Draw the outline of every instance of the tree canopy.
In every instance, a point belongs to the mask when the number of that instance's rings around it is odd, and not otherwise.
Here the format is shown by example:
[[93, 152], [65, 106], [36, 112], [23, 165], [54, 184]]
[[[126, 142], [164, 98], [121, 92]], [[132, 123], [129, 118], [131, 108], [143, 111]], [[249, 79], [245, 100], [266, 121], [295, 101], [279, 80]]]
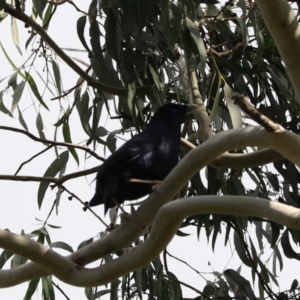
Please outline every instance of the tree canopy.
[[[157, 1], [149, 0], [93, 0], [87, 5], [75, 0], [17, 0], [13, 2], [0, 0], [0, 21], [11, 26], [0, 37], [1, 56], [14, 71], [0, 76], [0, 112], [4, 120], [10, 117], [13, 127], [1, 121], [0, 130], [33, 140], [37, 147], [29, 146], [30, 156], [26, 161], [18, 161], [18, 154], [10, 154], [19, 167], [0, 175], [1, 185], [13, 181], [16, 189], [21, 182], [38, 182], [35, 191], [36, 199], [21, 199], [36, 204], [39, 209], [46, 207], [45, 198], [50, 195], [54, 198], [46, 218], [36, 230], [28, 233], [25, 227], [19, 235], [4, 228], [0, 229], [0, 246], [3, 250], [0, 257], [0, 288], [10, 287], [28, 281], [29, 285], [24, 299], [31, 299], [40, 283], [43, 299], [55, 299], [60, 292], [68, 299], [63, 290], [53, 281], [54, 276], [67, 284], [85, 288], [86, 299], [95, 299], [107, 294], [112, 298], [184, 299], [183, 286], [193, 290], [198, 299], [251, 299], [260, 298], [281, 299], [297, 298], [298, 286], [296, 275], [291, 274], [289, 291], [281, 290], [276, 278], [288, 259], [300, 260], [300, 254], [294, 249], [300, 244], [300, 199], [298, 193], [300, 177], [299, 137], [300, 69], [298, 62], [300, 50], [299, 3], [290, 3], [285, 0], [228, 1], [206, 0]], [[160, 106], [169, 102], [198, 104], [192, 118], [186, 119], [182, 127], [180, 162], [161, 184], [146, 200], [131, 203], [131, 217], [125, 218], [114, 209], [110, 209], [110, 222], [98, 210], [87, 207], [88, 195], [79, 196], [84, 186], [88, 187], [101, 163], [126, 140], [143, 130], [151, 117]], [[195, 234], [195, 239], [205, 236], [209, 242], [210, 251], [214, 251], [218, 239], [224, 239], [224, 247], [232, 247], [243, 266], [251, 270], [251, 277], [244, 276], [240, 269], [227, 268], [221, 272], [212, 272], [214, 279], [201, 286], [192, 285], [169, 266], [167, 246], [175, 235], [185, 239], [187, 229]], [[60, 229], [51, 220], [69, 198], [72, 209], [88, 214], [99, 223], [99, 234], [94, 238], [87, 232], [85, 238], [74, 251], [69, 241], [56, 240], [54, 232]], [[57, 42], [62, 30], [68, 26], [76, 28], [77, 34], [64, 45]], [[63, 6], [69, 14], [76, 15], [77, 22], [65, 25], [69, 18], [55, 18]], [[48, 162], [45, 169], [38, 165], [30, 175], [24, 171], [38, 159]], [[17, 52], [8, 51], [5, 44], [10, 33]], [[70, 82], [66, 70], [78, 79]], [[80, 49], [73, 45], [74, 40], [80, 40]], [[70, 189], [68, 184], [83, 179]], [[97, 262], [93, 270], [86, 265]], [[58, 23], [60, 30], [50, 31]], [[197, 273], [196, 267], [190, 266]]]

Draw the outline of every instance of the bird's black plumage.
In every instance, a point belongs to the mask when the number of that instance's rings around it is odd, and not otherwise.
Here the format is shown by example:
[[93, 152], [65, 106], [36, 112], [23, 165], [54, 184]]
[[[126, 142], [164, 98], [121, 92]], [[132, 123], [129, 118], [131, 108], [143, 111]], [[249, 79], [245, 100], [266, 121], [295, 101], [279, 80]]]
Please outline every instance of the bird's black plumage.
[[126, 200], [135, 200], [153, 192], [150, 184], [127, 182], [132, 178], [148, 180], [163, 180], [178, 162], [180, 149], [180, 139], [181, 125], [185, 115], [191, 108], [187, 105], [174, 104], [170, 103], [160, 107], [152, 118], [143, 132], [135, 136], [125, 143], [106, 160], [99, 168], [96, 179], [96, 191], [94, 196], [89, 203], [89, 207], [104, 203], [106, 213], [109, 208], [116, 206], [114, 199], [119, 203], [123, 203]]

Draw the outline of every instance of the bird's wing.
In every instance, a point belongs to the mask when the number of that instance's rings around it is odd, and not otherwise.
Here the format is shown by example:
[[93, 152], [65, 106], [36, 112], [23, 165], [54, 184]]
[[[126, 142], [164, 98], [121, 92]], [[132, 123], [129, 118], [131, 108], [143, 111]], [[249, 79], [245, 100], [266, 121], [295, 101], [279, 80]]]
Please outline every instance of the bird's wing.
[[161, 139], [160, 135], [157, 135], [149, 133], [144, 132], [135, 136], [124, 144], [116, 151], [100, 166], [97, 177], [110, 172], [114, 172], [115, 173], [118, 169], [122, 168], [142, 155], [146, 154], [158, 147], [161, 143]]

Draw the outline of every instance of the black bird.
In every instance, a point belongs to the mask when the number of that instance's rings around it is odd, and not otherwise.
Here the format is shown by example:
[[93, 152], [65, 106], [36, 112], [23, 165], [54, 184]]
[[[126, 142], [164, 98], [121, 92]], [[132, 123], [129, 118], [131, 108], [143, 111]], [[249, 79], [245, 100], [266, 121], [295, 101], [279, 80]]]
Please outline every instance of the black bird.
[[132, 178], [148, 180], [155, 180], [162, 181], [175, 166], [179, 160], [180, 146], [181, 127], [185, 114], [195, 108], [197, 105], [184, 105], [169, 103], [160, 107], [152, 118], [143, 132], [136, 135], [124, 144], [107, 159], [99, 168], [96, 179], [96, 191], [94, 196], [89, 203], [89, 206], [95, 206], [104, 203], [105, 213], [110, 208], [122, 203], [126, 200], [135, 200], [153, 192], [151, 184], [127, 182]]

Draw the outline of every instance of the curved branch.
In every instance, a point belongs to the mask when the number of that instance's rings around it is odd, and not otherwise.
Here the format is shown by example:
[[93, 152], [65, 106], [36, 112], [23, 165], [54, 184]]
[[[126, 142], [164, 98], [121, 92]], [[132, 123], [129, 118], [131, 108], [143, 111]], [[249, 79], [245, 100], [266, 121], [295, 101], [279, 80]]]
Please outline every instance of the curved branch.
[[[108, 93], [120, 96], [126, 96], [128, 91], [124, 88], [116, 87], [105, 84], [99, 81], [96, 81], [90, 76], [73, 61], [54, 41], [46, 32], [43, 28], [32, 19], [24, 13], [13, 8], [13, 6], [6, 4], [4, 8], [4, 11], [12, 16], [17, 19], [21, 21], [36, 31], [40, 36], [67, 65], [87, 82], [88, 85], [92, 87], [97, 88], [107, 93]], [[137, 87], [136, 91], [137, 95], [144, 95], [152, 93], [152, 87], [148, 86]]]
[[[215, 168], [229, 168], [233, 169], [252, 168], [256, 167], [284, 159], [284, 157], [279, 153], [271, 149], [265, 149], [249, 153], [224, 153], [220, 156], [214, 159], [209, 165]], [[196, 148], [196, 146], [185, 139], [181, 138], [181, 146], [187, 151], [189, 151]]]
[[54, 146], [61, 146], [65, 147], [78, 149], [83, 150], [88, 153], [92, 156], [102, 161], [106, 161], [105, 160], [104, 158], [99, 156], [93, 151], [89, 148], [85, 146], [76, 145], [68, 143], [63, 142], [59, 142], [43, 139], [37, 137], [29, 132], [28, 132], [24, 130], [12, 127], [2, 126], [0, 126], [0, 130], [7, 130], [9, 131], [21, 133], [27, 136], [33, 140], [39, 142], [46, 144], [48, 144]]
[[[269, 147], [277, 150], [282, 155], [300, 166], [300, 158], [297, 150], [300, 146], [300, 137], [293, 133], [287, 131], [282, 128], [271, 133], [260, 127], [249, 127], [242, 129], [235, 129], [217, 134], [195, 149], [187, 154], [172, 171], [161, 184], [128, 220], [102, 239], [84, 247], [67, 257], [76, 263], [77, 269], [81, 270], [79, 266], [83, 266], [92, 262], [104, 256], [130, 244], [136, 240], [144, 230], [152, 224], [155, 217], [157, 215], [156, 223], [161, 221], [157, 214], [158, 210], [166, 203], [172, 200], [173, 198], [193, 175], [202, 168], [214, 160], [214, 158], [231, 149], [249, 146]], [[11, 286], [38, 277], [45, 276], [50, 273], [46, 270], [48, 263], [43, 267], [33, 263], [29, 263], [10, 270], [0, 270], [0, 287]], [[101, 267], [101, 276], [96, 269], [92, 270], [92, 274], [102, 282], [112, 280], [113, 273], [116, 279], [121, 273], [123, 274], [134, 269], [128, 269], [133, 261], [137, 264], [133, 268], [141, 267], [145, 262], [143, 255], [131, 257], [131, 262], [126, 260], [127, 256], [123, 256]], [[286, 216], [284, 213], [278, 222], [292, 227], [296, 225], [296, 217], [298, 217], [298, 209], [267, 201], [266, 208], [267, 214], [265, 217], [272, 219], [275, 213], [276, 217], [278, 207], [289, 213], [293, 211], [293, 216]], [[255, 208], [251, 206], [242, 205], [245, 213], [256, 213]], [[87, 271], [82, 272], [83, 277], [88, 276], [92, 281], [87, 284], [99, 284], [100, 281], [95, 283], [95, 279], [91, 278]], [[74, 281], [74, 284], [78, 284], [78, 276], [74, 275], [75, 280], [71, 275], [67, 282]], [[184, 205], [190, 202], [182, 201], [177, 201]], [[3, 242], [0, 238], [0, 246], [3, 247]], [[259, 212], [256, 212], [261, 214], [261, 208], [258, 204]], [[230, 211], [231, 214], [235, 212], [234, 207]], [[250, 201], [258, 201], [254, 197]], [[136, 254], [139, 248], [134, 253]]]
[[190, 95], [192, 99], [192, 103], [193, 103], [199, 106], [199, 108], [193, 111], [193, 115], [198, 121], [200, 125], [197, 134], [198, 132], [198, 137], [200, 141], [204, 141], [213, 136], [213, 133], [211, 129], [210, 120], [207, 113], [206, 109], [198, 87], [198, 84], [195, 70], [188, 70], [188, 75], [190, 86]]
[[300, 86], [299, 84], [300, 70], [298, 62], [299, 61], [300, 41], [300, 27], [295, 12], [287, 0], [256, 0], [256, 4], [257, 4], [264, 20], [272, 36], [287, 70], [287, 72], [297, 95], [297, 99], [295, 99], [299, 105], [300, 99]]
[[285, 158], [279, 153], [273, 150], [269, 149], [265, 149], [254, 152], [248, 153], [235, 153], [237, 154], [230, 153], [226, 153], [219, 157], [213, 160], [209, 165], [215, 168], [229, 168], [233, 169], [252, 168], [278, 161]]
[[93, 269], [87, 269], [79, 266], [67, 258], [65, 258], [37, 242], [31, 240], [23, 236], [16, 235], [0, 229], [0, 245], [10, 251], [25, 256], [46, 268], [50, 272], [62, 281], [73, 285], [85, 287], [103, 285], [108, 283], [123, 275], [140, 268], [152, 261], [162, 252], [174, 236], [185, 217], [196, 214], [203, 214], [212, 213], [229, 215], [250, 216], [264, 218], [286, 226], [291, 228], [300, 229], [300, 210], [294, 207], [260, 198], [247, 197], [243, 196], [198, 196], [198, 197], [179, 199], [171, 202], [165, 205], [159, 210], [149, 236], [146, 241], [128, 254], [124, 255], [101, 266]]

